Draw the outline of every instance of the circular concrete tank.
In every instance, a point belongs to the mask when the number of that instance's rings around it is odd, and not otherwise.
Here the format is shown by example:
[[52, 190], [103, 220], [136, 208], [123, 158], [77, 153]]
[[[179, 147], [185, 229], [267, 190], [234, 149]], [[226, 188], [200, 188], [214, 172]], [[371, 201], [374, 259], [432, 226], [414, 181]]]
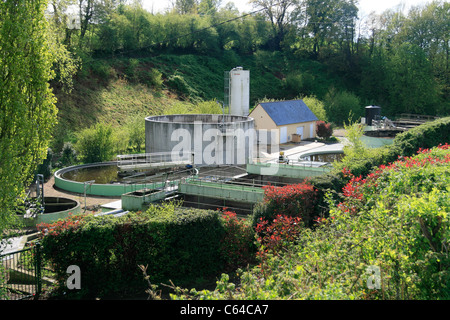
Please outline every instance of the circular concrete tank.
[[33, 217], [27, 218], [23, 215], [22, 216], [23, 221], [26, 226], [33, 226], [37, 225], [41, 223], [52, 223], [60, 219], [63, 219], [69, 216], [70, 213], [77, 214], [81, 212], [80, 202], [72, 199], [59, 197], [44, 197], [44, 212]]
[[182, 115], [173, 115], [155, 116], [147, 117], [145, 122], [146, 130], [146, 153], [172, 152], [173, 162], [180, 158], [185, 158], [188, 154], [194, 165], [243, 165], [248, 163], [249, 158], [253, 157], [254, 146], [256, 135], [254, 127], [254, 119], [246, 116], [210, 114], [186, 114]]

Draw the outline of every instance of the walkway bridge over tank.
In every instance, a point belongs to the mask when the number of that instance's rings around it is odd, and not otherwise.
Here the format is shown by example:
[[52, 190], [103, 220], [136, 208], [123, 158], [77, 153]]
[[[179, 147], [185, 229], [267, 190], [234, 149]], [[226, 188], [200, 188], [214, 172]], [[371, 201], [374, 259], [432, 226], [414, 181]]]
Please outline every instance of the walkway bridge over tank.
[[210, 198], [225, 199], [249, 203], [256, 203], [263, 200], [264, 196], [264, 191], [261, 185], [254, 183], [233, 182], [233, 180], [212, 178], [189, 178], [181, 182], [178, 186], [178, 192], [184, 194], [207, 197]]
[[140, 154], [118, 155], [117, 158], [117, 165], [118, 169], [122, 172], [136, 171], [147, 170], [157, 168], [164, 168], [177, 167], [189, 165], [192, 165], [193, 161], [193, 153], [189, 152], [161, 152], [157, 153], [144, 153]]

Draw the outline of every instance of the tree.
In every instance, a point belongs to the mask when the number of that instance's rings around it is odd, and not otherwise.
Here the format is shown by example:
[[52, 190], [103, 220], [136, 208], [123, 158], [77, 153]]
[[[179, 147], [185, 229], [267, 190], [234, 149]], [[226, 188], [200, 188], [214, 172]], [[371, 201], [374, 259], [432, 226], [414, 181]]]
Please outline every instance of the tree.
[[197, 0], [175, 0], [175, 3], [174, 8], [177, 13], [182, 14], [196, 13], [197, 12], [198, 2]]
[[291, 10], [298, 2], [298, 0], [250, 0], [254, 7], [257, 8], [263, 9], [270, 22], [272, 26], [274, 36], [273, 40], [275, 49], [281, 49], [281, 47], [285, 37], [289, 30], [289, 26], [291, 21]]
[[394, 49], [394, 53], [388, 61], [388, 69], [387, 86], [390, 97], [391, 107], [390, 114], [406, 113], [429, 114], [436, 114], [435, 109], [438, 101], [439, 89], [433, 74], [431, 65], [424, 52], [418, 46], [405, 43]]
[[344, 90], [340, 91], [335, 89], [336, 88], [331, 88], [325, 97], [325, 108], [327, 115], [329, 121], [334, 123], [338, 125], [343, 125], [349, 118], [351, 122], [357, 121], [360, 116], [361, 116], [363, 108], [361, 107], [361, 103], [359, 97], [352, 93]]
[[199, 6], [198, 10], [200, 14], [209, 15], [213, 16], [217, 13], [222, 1], [220, 0], [200, 0]]
[[51, 131], [55, 124], [57, 111], [54, 96], [49, 86], [49, 82], [53, 75], [51, 71], [52, 62], [46, 35], [47, 27], [47, 22], [45, 18], [46, 1], [40, 0], [6, 0], [0, 2], [0, 66], [0, 208], [0, 226], [5, 229], [13, 220], [15, 207], [30, 182], [37, 167], [46, 156], [47, 149], [51, 135]]
[[297, 8], [296, 13], [297, 20], [307, 20], [302, 23], [306, 25], [307, 34], [311, 34], [312, 40], [312, 52], [314, 56], [318, 56], [322, 47], [325, 43], [338, 43], [344, 51], [345, 49], [347, 55], [351, 53], [355, 30], [355, 24], [358, 12], [356, 5], [354, 0], [332, 0], [328, 1], [318, 0], [305, 0], [300, 7]]
[[114, 137], [112, 127], [101, 123], [99, 123], [94, 126], [80, 131], [77, 135], [77, 141], [75, 145], [75, 148], [83, 163], [91, 163], [109, 161], [114, 153]]
[[78, 0], [79, 13], [80, 21], [80, 31], [79, 44], [80, 48], [82, 46], [84, 37], [87, 31], [93, 16], [94, 12], [94, 0]]
[[327, 123], [323, 121], [318, 121], [316, 124], [316, 130], [317, 136], [326, 140], [327, 139], [331, 137], [333, 133], [333, 131], [330, 123]]

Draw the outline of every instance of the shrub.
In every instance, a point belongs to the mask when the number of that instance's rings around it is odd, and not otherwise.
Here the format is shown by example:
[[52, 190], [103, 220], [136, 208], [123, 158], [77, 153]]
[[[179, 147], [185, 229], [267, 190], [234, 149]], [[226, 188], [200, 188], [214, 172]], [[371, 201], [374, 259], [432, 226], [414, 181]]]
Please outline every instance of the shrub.
[[145, 142], [145, 119], [144, 115], [139, 114], [129, 118], [126, 124], [125, 130], [127, 131], [128, 135], [128, 146], [132, 149], [140, 153], [142, 146]]
[[400, 159], [389, 165], [379, 167], [364, 178], [352, 176], [347, 170], [343, 173], [350, 180], [344, 189], [344, 200], [339, 203], [330, 202], [331, 216], [327, 219], [320, 219], [316, 228], [299, 228], [293, 245], [275, 255], [265, 255], [264, 265], [239, 273], [239, 289], [229, 282], [229, 277], [223, 275], [214, 291], [193, 292], [201, 299], [375, 299], [394, 300], [403, 299], [446, 300], [450, 298], [450, 260], [448, 253], [450, 242], [450, 220], [448, 214], [450, 210], [449, 178], [450, 152], [448, 144], [429, 150], [420, 150], [418, 155]]
[[357, 121], [361, 114], [362, 110], [360, 101], [358, 97], [352, 93], [345, 91], [338, 91], [333, 88], [326, 94], [325, 98], [324, 103], [327, 116], [329, 122], [332, 122], [338, 125], [342, 125], [350, 118], [351, 122]]
[[278, 187], [269, 185], [264, 187], [264, 204], [257, 207], [253, 214], [252, 218], [254, 227], [259, 222], [261, 218], [270, 222], [278, 215], [283, 215], [291, 217], [300, 217], [305, 225], [306, 226], [310, 226], [316, 215], [315, 205], [317, 200], [316, 191], [310, 183], [300, 183], [299, 184], [287, 185], [282, 187]]
[[421, 125], [399, 134], [395, 137], [393, 146], [398, 148], [398, 154], [404, 156], [412, 156], [415, 152], [421, 148], [423, 149], [430, 148], [437, 146], [440, 144], [450, 143], [450, 117], [446, 117], [429, 122]]
[[314, 96], [306, 96], [302, 98], [303, 101], [319, 120], [324, 121], [328, 121], [324, 105], [324, 103]]
[[327, 123], [323, 121], [318, 121], [316, 124], [316, 132], [317, 136], [326, 140], [332, 136], [333, 132], [331, 125], [332, 124]]
[[75, 148], [81, 159], [85, 163], [91, 163], [107, 161], [111, 160], [114, 153], [114, 139], [112, 127], [101, 123], [99, 123], [94, 126], [80, 131], [77, 135], [77, 141], [75, 145]]
[[445, 144], [431, 150], [420, 150], [418, 155], [411, 157], [401, 157], [398, 161], [386, 166], [382, 165], [365, 178], [346, 172], [352, 178], [344, 188], [344, 201], [340, 202], [331, 213], [340, 217], [359, 231], [355, 236], [367, 238], [365, 259], [379, 265], [383, 270], [386, 279], [391, 279], [392, 288], [385, 285], [383, 295], [392, 298], [400, 298], [429, 299], [438, 297], [448, 299], [450, 287], [450, 276], [448, 272], [450, 265], [447, 248], [450, 243], [450, 221], [447, 215], [450, 208], [450, 198], [448, 192], [449, 179], [448, 170], [450, 162], [449, 145]]
[[36, 174], [41, 174], [43, 175], [45, 180], [49, 179], [51, 175], [53, 158], [53, 152], [51, 148], [47, 148], [47, 155], [46, 157], [41, 164], [37, 167], [36, 172]]
[[298, 238], [302, 225], [301, 218], [297, 217], [290, 217], [283, 215], [277, 215], [271, 223], [268, 221], [261, 218], [256, 227], [257, 240], [259, 245], [260, 256], [266, 253], [273, 253], [282, 252], [282, 250], [293, 244]]
[[234, 270], [240, 267], [245, 267], [254, 262], [256, 249], [254, 245], [254, 232], [250, 224], [245, 220], [238, 219], [235, 213], [225, 210], [223, 214], [224, 237], [220, 240], [221, 248], [220, 250], [224, 265], [223, 271], [229, 271]]
[[71, 142], [65, 142], [63, 146], [60, 157], [59, 162], [60, 162], [60, 166], [69, 166], [75, 164], [77, 161], [77, 153], [74, 147]]
[[52, 263], [58, 278], [60, 292], [65, 291], [66, 268], [70, 265], [78, 265], [82, 273], [82, 289], [77, 293], [79, 297], [88, 298], [103, 296], [114, 293], [123, 293], [137, 291], [143, 292], [146, 285], [139, 266], [145, 266], [152, 283], [166, 283], [170, 280], [181, 284], [191, 282], [198, 278], [209, 277], [221, 271], [228, 271], [236, 267], [248, 264], [254, 256], [255, 249], [253, 245], [254, 235], [250, 225], [236, 218], [235, 214], [227, 212], [224, 216], [214, 211], [179, 208], [175, 205], [168, 204], [161, 207], [151, 206], [148, 211], [128, 214], [122, 217], [104, 216], [72, 216], [65, 220], [61, 220], [53, 224], [43, 224], [38, 227], [44, 234], [42, 240], [44, 258]]
[[346, 156], [342, 161], [333, 163], [334, 169], [334, 173], [339, 175], [343, 168], [345, 167], [349, 170], [356, 176], [360, 175], [365, 176], [374, 168], [381, 165], [390, 163], [397, 160], [398, 156], [404, 156], [406, 157], [414, 155], [416, 151], [420, 149], [430, 148], [446, 143], [450, 143], [450, 117], [447, 117], [426, 123], [402, 133], [398, 134], [391, 145], [371, 150], [356, 142], [358, 139], [357, 137], [362, 135], [362, 132], [358, 132], [358, 125], [347, 126], [353, 133], [353, 137], [349, 137], [356, 143], [351, 147], [345, 148]]

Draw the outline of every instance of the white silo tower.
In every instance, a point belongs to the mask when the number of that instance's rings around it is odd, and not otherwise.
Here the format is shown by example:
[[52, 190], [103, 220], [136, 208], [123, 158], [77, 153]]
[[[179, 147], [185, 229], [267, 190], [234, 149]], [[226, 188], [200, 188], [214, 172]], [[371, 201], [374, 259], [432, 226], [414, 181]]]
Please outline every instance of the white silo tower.
[[228, 96], [229, 114], [232, 115], [244, 116], [248, 116], [249, 113], [250, 95], [249, 91], [250, 87], [250, 70], [245, 70], [241, 67], [236, 67], [229, 72], [229, 83]]

